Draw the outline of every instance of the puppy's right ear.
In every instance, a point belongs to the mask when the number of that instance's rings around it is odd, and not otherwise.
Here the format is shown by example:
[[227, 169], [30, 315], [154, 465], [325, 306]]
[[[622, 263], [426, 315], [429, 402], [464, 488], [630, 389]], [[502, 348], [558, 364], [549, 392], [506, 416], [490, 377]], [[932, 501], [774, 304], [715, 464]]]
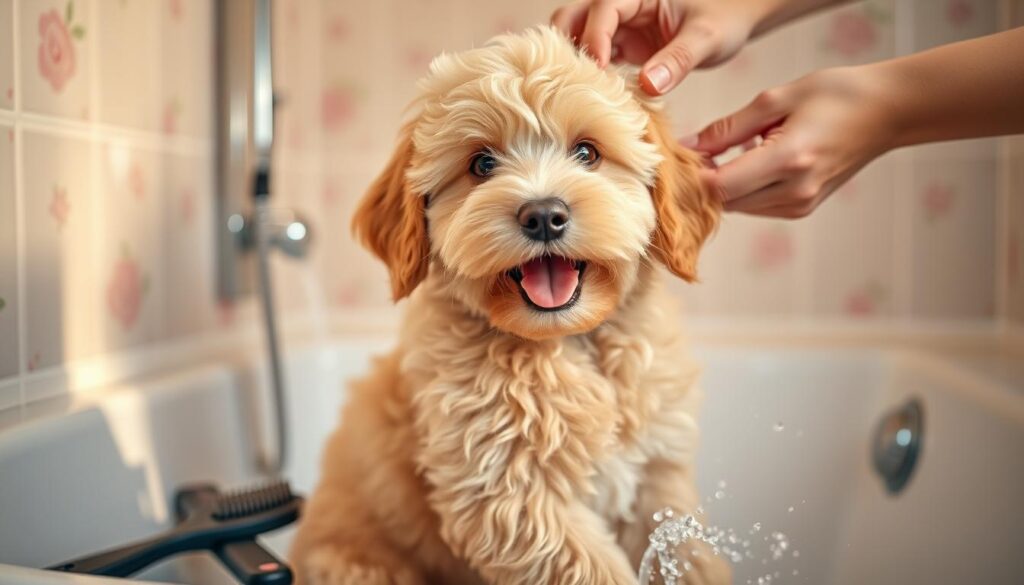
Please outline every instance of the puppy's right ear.
[[376, 179], [362, 200], [352, 219], [352, 230], [358, 240], [386, 264], [389, 270], [393, 299], [397, 301], [409, 295], [426, 276], [428, 271], [429, 242], [427, 237], [424, 198], [410, 191], [406, 175], [413, 152], [412, 130], [414, 125], [410, 123], [403, 128], [398, 146], [384, 170]]

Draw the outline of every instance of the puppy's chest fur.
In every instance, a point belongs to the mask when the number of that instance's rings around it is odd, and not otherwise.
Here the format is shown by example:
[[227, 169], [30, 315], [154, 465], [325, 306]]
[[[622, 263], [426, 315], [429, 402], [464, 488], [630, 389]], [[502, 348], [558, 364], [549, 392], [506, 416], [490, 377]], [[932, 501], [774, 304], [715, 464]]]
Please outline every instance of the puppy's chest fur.
[[413, 376], [415, 425], [422, 444], [416, 460], [431, 485], [442, 486], [434, 498], [485, 501], [489, 495], [516, 488], [529, 493], [534, 482], [566, 499], [581, 501], [608, 521], [633, 521], [633, 506], [646, 464], [654, 457], [688, 458], [697, 439], [693, 413], [696, 390], [690, 387], [695, 373], [672, 334], [657, 338], [617, 323], [608, 323], [588, 335], [537, 343], [491, 332], [468, 324], [455, 326], [406, 353], [405, 371]]

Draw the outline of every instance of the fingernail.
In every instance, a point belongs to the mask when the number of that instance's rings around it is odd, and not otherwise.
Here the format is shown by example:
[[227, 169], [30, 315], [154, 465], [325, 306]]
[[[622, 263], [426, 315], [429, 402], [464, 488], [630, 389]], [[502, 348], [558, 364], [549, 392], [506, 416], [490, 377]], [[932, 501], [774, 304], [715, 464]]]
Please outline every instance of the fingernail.
[[696, 149], [699, 143], [699, 135], [695, 134], [690, 134], [692, 135], [685, 136], [679, 139], [678, 141], [681, 146], [691, 149]]
[[646, 76], [649, 82], [659, 93], [663, 93], [667, 88], [670, 82], [670, 72], [666, 65], [657, 65], [646, 72]]

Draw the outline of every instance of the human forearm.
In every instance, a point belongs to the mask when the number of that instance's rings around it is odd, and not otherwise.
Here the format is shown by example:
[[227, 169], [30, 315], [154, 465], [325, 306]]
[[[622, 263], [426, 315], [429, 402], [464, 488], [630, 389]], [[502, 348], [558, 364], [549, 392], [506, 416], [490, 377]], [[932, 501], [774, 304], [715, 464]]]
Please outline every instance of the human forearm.
[[756, 23], [752, 31], [751, 38], [760, 36], [778, 27], [823, 8], [850, 2], [852, 0], [747, 0], [755, 12]]
[[881, 106], [889, 109], [895, 147], [947, 140], [1024, 133], [1024, 27], [939, 48], [873, 65], [886, 87], [887, 102]]

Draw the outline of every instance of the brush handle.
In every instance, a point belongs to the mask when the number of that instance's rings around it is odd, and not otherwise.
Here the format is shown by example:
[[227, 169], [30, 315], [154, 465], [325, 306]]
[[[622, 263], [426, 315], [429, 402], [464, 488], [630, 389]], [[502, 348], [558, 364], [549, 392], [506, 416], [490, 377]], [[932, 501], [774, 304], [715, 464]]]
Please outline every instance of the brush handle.
[[248, 585], [290, 585], [293, 580], [292, 572], [286, 565], [254, 540], [248, 540], [224, 544], [217, 547], [214, 552], [225, 566], [230, 569], [241, 584]]
[[48, 568], [57, 571], [118, 577], [127, 577], [153, 563], [169, 556], [189, 549], [188, 542], [172, 531], [147, 540], [69, 561]]

